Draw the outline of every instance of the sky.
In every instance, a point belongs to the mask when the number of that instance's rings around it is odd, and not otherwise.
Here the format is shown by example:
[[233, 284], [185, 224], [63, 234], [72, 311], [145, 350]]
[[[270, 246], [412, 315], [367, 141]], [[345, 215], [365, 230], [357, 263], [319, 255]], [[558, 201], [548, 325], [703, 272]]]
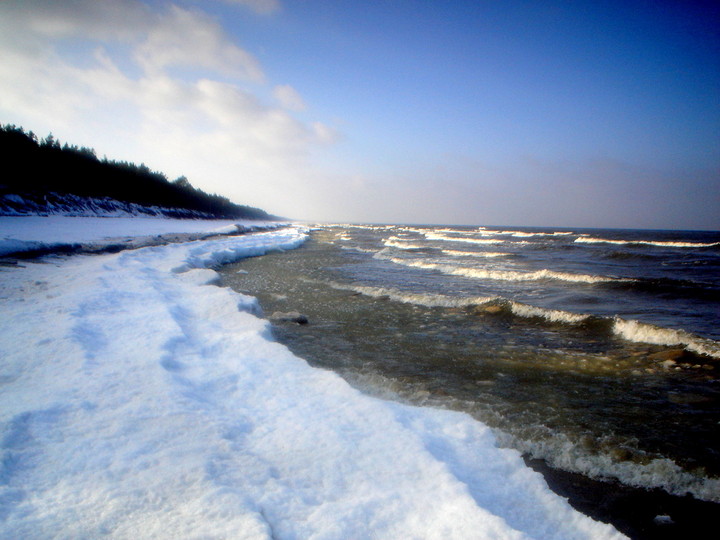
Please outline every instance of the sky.
[[62, 142], [95, 148], [99, 156], [145, 164], [173, 179], [185, 175], [195, 187], [290, 218], [317, 221], [720, 230], [720, 3], [659, 0], [590, 1], [254, 0], [2, 0], [0, 8], [0, 124], [16, 124], [43, 137], [50, 132]]

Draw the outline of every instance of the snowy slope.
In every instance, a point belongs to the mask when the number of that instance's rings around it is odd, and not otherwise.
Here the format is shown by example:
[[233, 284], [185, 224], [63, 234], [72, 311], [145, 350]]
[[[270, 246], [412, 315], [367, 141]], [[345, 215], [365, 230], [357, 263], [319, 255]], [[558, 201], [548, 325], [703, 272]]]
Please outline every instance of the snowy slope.
[[0, 538], [242, 538], [263, 539], [462, 538], [618, 538], [619, 533], [572, 510], [566, 501], [551, 493], [540, 475], [527, 468], [516, 451], [497, 448], [489, 429], [464, 414], [387, 402], [358, 393], [335, 374], [310, 367], [272, 339], [269, 324], [259, 316], [256, 300], [210, 284], [217, 277], [209, 266], [278, 249], [292, 249], [305, 241], [302, 229], [284, 230], [130, 250], [116, 254], [55, 259], [0, 270], [0, 436]]
[[77, 245], [100, 245], [134, 238], [170, 234], [214, 233], [219, 234], [237, 232], [239, 227], [249, 230], [278, 227], [279, 222], [273, 222], [230, 220], [200, 220], [139, 217], [87, 217], [51, 216], [0, 216], [0, 256], [18, 252]]

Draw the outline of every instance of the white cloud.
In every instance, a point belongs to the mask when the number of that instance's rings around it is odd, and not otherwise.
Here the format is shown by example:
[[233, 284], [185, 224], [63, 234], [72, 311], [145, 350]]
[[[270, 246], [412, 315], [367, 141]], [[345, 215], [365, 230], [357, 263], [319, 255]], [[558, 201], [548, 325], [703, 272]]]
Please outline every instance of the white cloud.
[[302, 111], [306, 109], [306, 105], [298, 92], [290, 85], [277, 85], [273, 91], [273, 95], [280, 104], [282, 106], [289, 110], [296, 111]]
[[197, 11], [190, 11], [171, 5], [169, 10], [149, 32], [143, 44], [136, 49], [136, 60], [146, 71], [155, 73], [170, 67], [191, 67], [212, 69], [223, 75], [244, 77], [258, 82], [263, 80], [264, 76], [259, 64], [251, 54], [233, 44], [218, 24], [209, 17]]
[[280, 2], [277, 0], [224, 0], [225, 3], [242, 5], [247, 7], [259, 14], [268, 14], [276, 12], [280, 9]]

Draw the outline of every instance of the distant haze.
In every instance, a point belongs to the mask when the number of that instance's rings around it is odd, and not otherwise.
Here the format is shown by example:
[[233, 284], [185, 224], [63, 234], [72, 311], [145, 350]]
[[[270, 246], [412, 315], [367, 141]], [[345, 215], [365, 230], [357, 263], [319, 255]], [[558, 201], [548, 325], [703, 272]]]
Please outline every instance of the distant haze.
[[59, 141], [95, 148], [99, 156], [142, 163], [173, 178], [184, 175], [197, 187], [273, 213], [299, 219], [351, 222], [389, 222], [690, 229], [720, 229], [720, 5], [716, 2], [678, 2], [667, 0], [504, 2], [351, 1], [211, 0], [77, 0], [70, 2], [7, 0], [0, 3], [0, 124], [14, 123], [43, 137], [51, 131]]

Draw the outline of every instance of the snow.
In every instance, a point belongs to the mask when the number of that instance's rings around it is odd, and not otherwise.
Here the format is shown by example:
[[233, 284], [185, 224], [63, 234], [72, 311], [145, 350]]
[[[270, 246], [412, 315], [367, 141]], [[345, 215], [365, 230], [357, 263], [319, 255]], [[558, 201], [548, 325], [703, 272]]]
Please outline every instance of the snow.
[[213, 285], [217, 275], [210, 267], [235, 259], [301, 246], [307, 233], [298, 227], [246, 235], [164, 245], [94, 256], [50, 257], [16, 267], [0, 267], [0, 441], [0, 538], [246, 538], [250, 539], [429, 538], [621, 538], [615, 530], [574, 511], [565, 500], [551, 493], [541, 475], [526, 467], [517, 451], [498, 448], [491, 430], [463, 413], [405, 405], [366, 396], [329, 371], [313, 368], [273, 340], [269, 323], [262, 318], [256, 299]]
[[124, 239], [130, 237], [147, 237], [168, 234], [179, 234], [202, 233], [225, 234], [237, 231], [236, 225], [252, 228], [269, 228], [278, 226], [277, 222], [226, 220], [198, 220], [137, 217], [127, 218], [98, 217], [36, 216], [0, 216], [0, 256], [15, 252], [81, 244], [103, 244], [113, 240]]

